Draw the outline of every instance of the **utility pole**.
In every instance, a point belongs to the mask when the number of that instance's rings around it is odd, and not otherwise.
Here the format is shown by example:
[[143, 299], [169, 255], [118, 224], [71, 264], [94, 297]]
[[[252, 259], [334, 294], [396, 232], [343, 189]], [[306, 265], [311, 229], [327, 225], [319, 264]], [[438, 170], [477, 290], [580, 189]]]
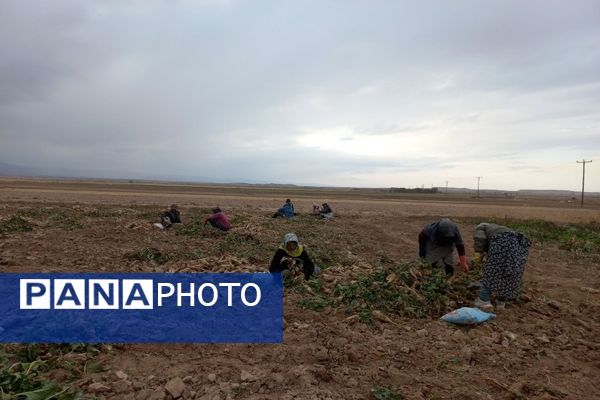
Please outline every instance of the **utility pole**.
[[577, 161], [577, 163], [579, 163], [583, 165], [583, 173], [582, 184], [581, 203], [581, 207], [582, 209], [584, 204], [584, 200], [585, 180], [585, 167], [586, 163], [590, 163], [593, 161], [591, 160], [587, 160], [583, 159], [582, 161]]
[[479, 176], [477, 177], [476, 177], [478, 181], [477, 188], [477, 197], [479, 200], [480, 196], [480, 179], [483, 177]]
[[445, 192], [447, 195], [448, 191], [448, 181], [446, 181]]

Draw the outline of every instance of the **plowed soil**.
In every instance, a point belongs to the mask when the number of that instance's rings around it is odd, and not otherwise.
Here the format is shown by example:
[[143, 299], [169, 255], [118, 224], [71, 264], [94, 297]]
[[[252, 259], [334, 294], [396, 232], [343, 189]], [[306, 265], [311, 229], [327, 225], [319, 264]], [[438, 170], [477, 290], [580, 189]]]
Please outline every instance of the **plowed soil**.
[[[88, 373], [76, 383], [87, 398], [154, 399], [172, 398], [164, 386], [179, 376], [185, 383], [182, 399], [216, 399], [600, 399], [600, 273], [598, 254], [581, 254], [552, 242], [534, 242], [527, 265], [522, 299], [499, 312], [495, 320], [469, 329], [450, 326], [434, 318], [403, 318], [391, 313], [366, 324], [341, 306], [327, 305], [318, 311], [301, 306], [305, 291], [285, 291], [285, 343], [278, 345], [147, 345], [133, 344], [107, 346], [95, 357], [105, 371]], [[320, 278], [328, 294], [337, 282], [351, 279], [381, 264], [415, 260], [418, 232], [428, 223], [442, 216], [457, 220], [467, 243], [467, 254], [472, 257], [473, 220], [485, 218], [587, 223], [600, 221], [598, 209], [581, 210], [549, 200], [509, 204], [491, 199], [394, 198], [376, 195], [298, 190], [287, 196], [283, 190], [198, 188], [194, 190], [157, 189], [150, 185], [130, 190], [105, 184], [11, 183], [0, 186], [0, 219], [2, 223], [19, 214], [32, 230], [0, 233], [0, 272], [57, 272], [264, 271], [285, 232], [296, 232], [315, 258], [328, 265]], [[337, 215], [329, 222], [303, 214], [291, 221], [270, 219], [270, 215], [286, 198], [291, 196], [300, 212], [308, 215], [312, 202], [330, 201]], [[197, 224], [213, 205], [220, 205], [233, 219], [234, 229], [225, 235]], [[184, 225], [164, 232], [152, 227], [160, 211], [173, 202], [180, 204]], [[143, 249], [154, 249], [164, 258], [143, 258]], [[93, 382], [102, 383], [109, 390], [93, 394]], [[116, 377], [117, 370], [126, 373], [126, 379]]]

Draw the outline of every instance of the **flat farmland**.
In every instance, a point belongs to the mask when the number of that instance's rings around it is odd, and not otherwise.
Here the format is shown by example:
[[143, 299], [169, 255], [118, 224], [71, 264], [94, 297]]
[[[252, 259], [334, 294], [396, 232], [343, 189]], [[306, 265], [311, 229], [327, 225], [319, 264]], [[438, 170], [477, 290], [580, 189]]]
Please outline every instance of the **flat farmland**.
[[[37, 357], [45, 366], [34, 379], [55, 383], [69, 396], [79, 393], [86, 398], [135, 399], [166, 399], [174, 397], [165, 388], [171, 380], [181, 378], [184, 383], [183, 399], [600, 399], [600, 335], [600, 200], [590, 197], [586, 208], [554, 196], [518, 198], [395, 194], [377, 190], [323, 189], [269, 186], [201, 185], [3, 178], [0, 182], [0, 272], [263, 272], [285, 233], [296, 232], [324, 273], [309, 282], [294, 281], [285, 286], [284, 343], [280, 345], [140, 345], [49, 346], [38, 344], [24, 360], [25, 345], [3, 345], [2, 352], [13, 364]], [[416, 262], [417, 236], [422, 227], [440, 217], [450, 217], [458, 223], [467, 245], [467, 256], [473, 256], [472, 235], [477, 222], [492, 221], [506, 224], [527, 234], [533, 240], [521, 298], [499, 313], [494, 321], [472, 328], [457, 328], [438, 321], [442, 313], [472, 302], [476, 295], [465, 288], [481, 275], [481, 265], [432, 287], [431, 272]], [[232, 217], [233, 229], [225, 235], [201, 224], [203, 219], [216, 204]], [[182, 211], [183, 225], [163, 232], [152, 227], [162, 210], [176, 202]], [[292, 199], [300, 215], [290, 221], [269, 218], [287, 197]], [[313, 203], [330, 202], [336, 217], [327, 222], [308, 215]], [[393, 306], [378, 288], [404, 293], [407, 303]], [[392, 283], [400, 270], [412, 272], [411, 282]]]

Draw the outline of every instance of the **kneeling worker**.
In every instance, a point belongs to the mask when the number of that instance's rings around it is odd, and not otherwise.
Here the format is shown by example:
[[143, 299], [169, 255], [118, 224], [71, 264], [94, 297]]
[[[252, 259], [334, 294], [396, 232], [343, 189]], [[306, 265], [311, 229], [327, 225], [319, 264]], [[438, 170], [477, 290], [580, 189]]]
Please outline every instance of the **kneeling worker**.
[[318, 274], [319, 268], [314, 265], [303, 246], [299, 244], [298, 237], [293, 233], [289, 233], [284, 236], [283, 245], [278, 248], [274, 255], [270, 265], [269, 272], [276, 273], [287, 271], [294, 275], [302, 273], [307, 281], [311, 276]]
[[223, 231], [227, 231], [231, 228], [231, 224], [228, 217], [225, 215], [219, 207], [211, 209], [213, 214], [206, 218], [205, 224], [209, 223], [212, 226]]

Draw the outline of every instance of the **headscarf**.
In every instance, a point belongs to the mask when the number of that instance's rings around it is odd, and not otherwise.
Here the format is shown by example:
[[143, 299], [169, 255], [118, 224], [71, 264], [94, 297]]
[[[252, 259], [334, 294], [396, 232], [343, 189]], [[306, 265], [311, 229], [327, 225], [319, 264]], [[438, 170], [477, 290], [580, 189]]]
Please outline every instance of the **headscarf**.
[[477, 240], [485, 241], [487, 240], [486, 227], [490, 224], [486, 223], [481, 223], [475, 227], [474, 238]]
[[487, 223], [481, 223], [475, 228], [474, 235], [474, 250], [479, 253], [487, 252], [488, 247], [488, 239], [486, 231]]
[[[304, 249], [302, 245], [300, 245], [297, 235], [293, 233], [287, 233], [284, 237], [282, 246], [280, 248], [284, 250], [290, 257], [300, 257]], [[298, 245], [295, 251], [291, 252], [287, 249], [287, 244], [290, 242], [296, 242]]]

